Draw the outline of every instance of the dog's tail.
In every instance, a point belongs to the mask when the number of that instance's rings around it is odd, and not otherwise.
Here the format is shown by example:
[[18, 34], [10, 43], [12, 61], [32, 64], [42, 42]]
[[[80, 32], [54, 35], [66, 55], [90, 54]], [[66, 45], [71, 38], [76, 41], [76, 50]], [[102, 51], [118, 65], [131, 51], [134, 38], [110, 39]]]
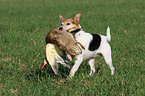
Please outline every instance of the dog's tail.
[[107, 32], [107, 36], [106, 37], [107, 41], [111, 42], [109, 41], [111, 41], [110, 29], [108, 25]]

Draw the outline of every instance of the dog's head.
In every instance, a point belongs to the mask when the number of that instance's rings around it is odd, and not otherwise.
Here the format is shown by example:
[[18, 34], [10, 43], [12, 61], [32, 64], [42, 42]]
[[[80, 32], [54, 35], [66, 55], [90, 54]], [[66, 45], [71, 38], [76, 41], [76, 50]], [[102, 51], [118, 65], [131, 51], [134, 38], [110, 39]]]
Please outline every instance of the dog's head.
[[63, 30], [61, 29], [68, 31], [66, 32], [70, 32], [70, 33], [75, 31], [76, 30], [80, 30], [80, 28], [81, 28], [79, 24], [81, 13], [78, 13], [80, 14], [76, 14], [72, 19], [63, 19], [65, 18], [61, 15], [59, 15], [59, 17], [61, 21], [61, 25], [59, 29], [59, 30]]

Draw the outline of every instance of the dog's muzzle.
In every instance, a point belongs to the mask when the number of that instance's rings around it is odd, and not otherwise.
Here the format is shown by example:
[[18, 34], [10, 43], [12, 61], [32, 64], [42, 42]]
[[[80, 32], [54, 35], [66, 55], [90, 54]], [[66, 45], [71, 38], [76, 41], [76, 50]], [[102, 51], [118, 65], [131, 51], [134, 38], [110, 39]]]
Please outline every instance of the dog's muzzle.
[[74, 27], [67, 30], [67, 32], [69, 32], [74, 35], [75, 34], [81, 30], [81, 28], [78, 28]]

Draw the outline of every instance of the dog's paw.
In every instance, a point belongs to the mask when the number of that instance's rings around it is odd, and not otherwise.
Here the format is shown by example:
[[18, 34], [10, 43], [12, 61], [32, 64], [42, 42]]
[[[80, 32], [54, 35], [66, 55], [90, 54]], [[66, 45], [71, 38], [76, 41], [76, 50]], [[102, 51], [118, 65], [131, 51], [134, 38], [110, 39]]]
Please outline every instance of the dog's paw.
[[111, 70], [111, 75], [114, 75], [115, 68], [113, 67]]
[[95, 72], [91, 70], [90, 74], [88, 74], [92, 77]]

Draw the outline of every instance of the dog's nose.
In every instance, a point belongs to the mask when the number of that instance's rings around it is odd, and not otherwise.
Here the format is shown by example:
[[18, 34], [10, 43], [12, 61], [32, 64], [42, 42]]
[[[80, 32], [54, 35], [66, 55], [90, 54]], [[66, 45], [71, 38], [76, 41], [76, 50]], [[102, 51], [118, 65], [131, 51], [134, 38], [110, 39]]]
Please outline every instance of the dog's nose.
[[59, 27], [59, 31], [60, 29], [62, 32], [63, 27]]

